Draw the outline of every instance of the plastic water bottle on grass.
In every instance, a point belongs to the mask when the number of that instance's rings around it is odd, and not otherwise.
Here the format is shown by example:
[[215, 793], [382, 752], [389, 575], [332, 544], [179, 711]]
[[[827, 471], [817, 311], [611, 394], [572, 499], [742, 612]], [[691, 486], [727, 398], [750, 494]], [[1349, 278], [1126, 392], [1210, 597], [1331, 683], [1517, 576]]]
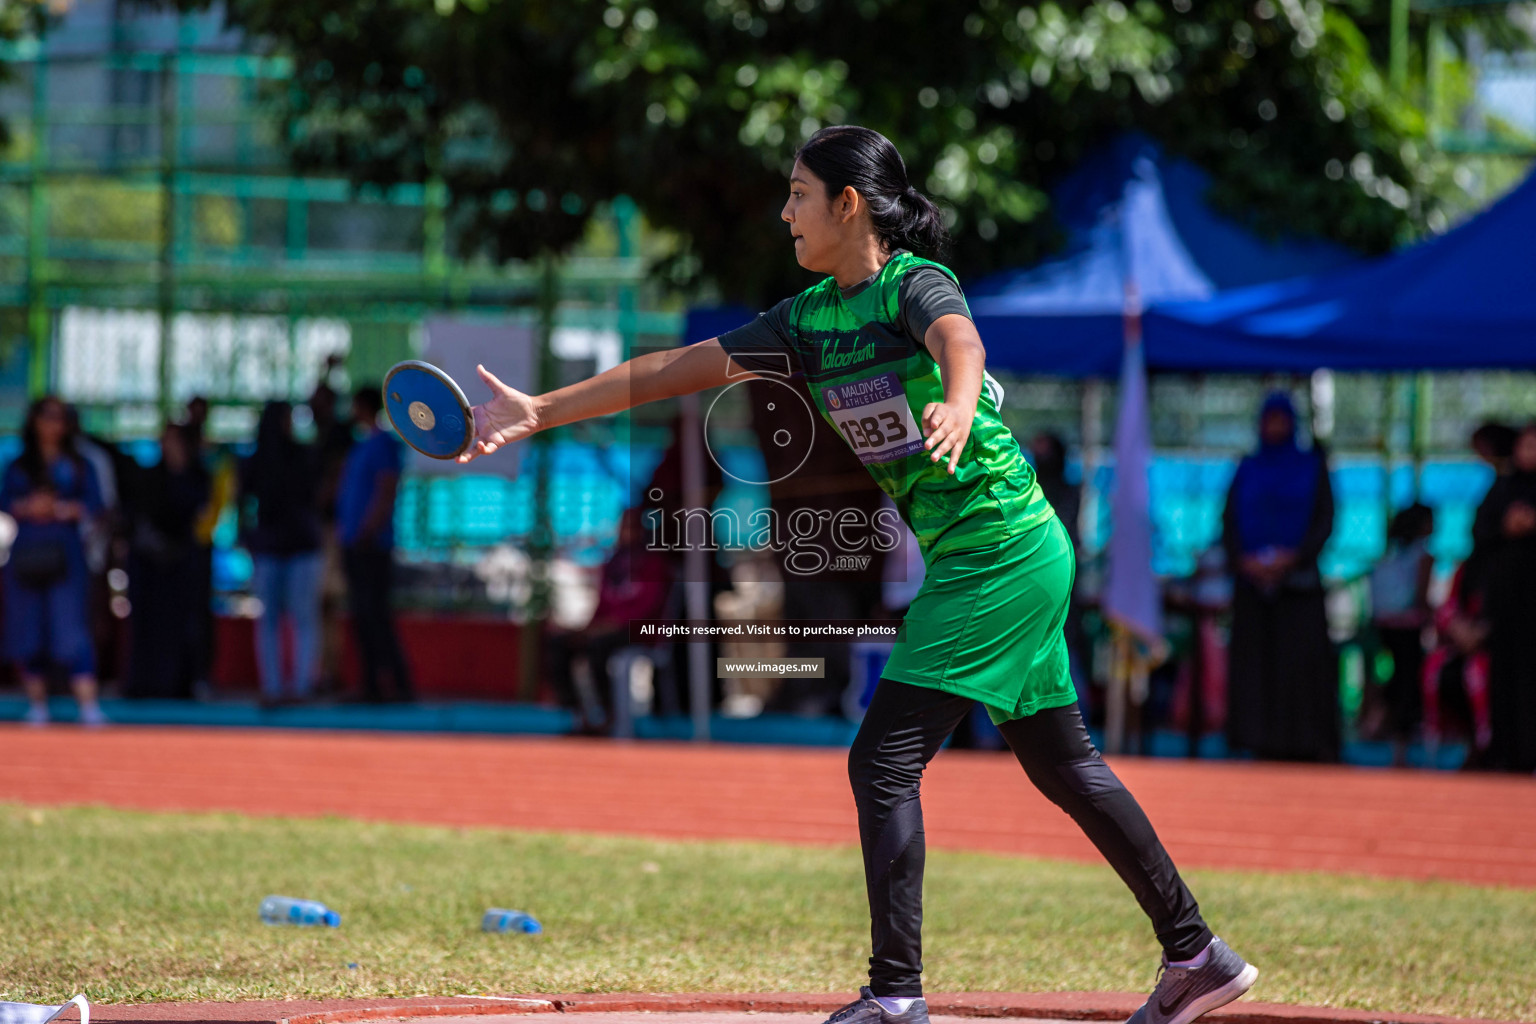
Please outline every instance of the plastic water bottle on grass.
[[522, 911], [492, 908], [485, 911], [482, 920], [482, 930], [486, 932], [504, 933], [511, 932], [518, 932], [526, 934], [537, 934], [542, 932], [542, 925], [530, 915]]
[[338, 928], [341, 915], [317, 901], [272, 895], [263, 900], [260, 907], [260, 917], [263, 922], [272, 925], [286, 924], [307, 926], [322, 925]]

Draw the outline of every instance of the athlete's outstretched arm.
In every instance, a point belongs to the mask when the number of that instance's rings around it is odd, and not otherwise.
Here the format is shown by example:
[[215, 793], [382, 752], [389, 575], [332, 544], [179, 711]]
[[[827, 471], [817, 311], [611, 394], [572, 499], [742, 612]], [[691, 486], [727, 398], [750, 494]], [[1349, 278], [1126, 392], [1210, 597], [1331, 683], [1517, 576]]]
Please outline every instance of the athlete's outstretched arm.
[[973, 323], [969, 318], [958, 314], [947, 314], [934, 321], [925, 334], [924, 343], [939, 365], [945, 400], [941, 403], [929, 403], [923, 411], [921, 424], [930, 458], [936, 462], [947, 453], [951, 455], [948, 470], [953, 475], [968, 438], [983, 383], [985, 350]]
[[540, 395], [528, 395], [504, 384], [481, 365], [477, 370], [493, 395], [488, 401], [473, 408], [474, 440], [457, 461], [466, 462], [544, 429], [599, 416], [610, 415], [647, 402], [683, 395], [734, 382], [750, 374], [732, 362], [716, 338], [691, 345], [650, 353], [626, 361], [586, 380]]

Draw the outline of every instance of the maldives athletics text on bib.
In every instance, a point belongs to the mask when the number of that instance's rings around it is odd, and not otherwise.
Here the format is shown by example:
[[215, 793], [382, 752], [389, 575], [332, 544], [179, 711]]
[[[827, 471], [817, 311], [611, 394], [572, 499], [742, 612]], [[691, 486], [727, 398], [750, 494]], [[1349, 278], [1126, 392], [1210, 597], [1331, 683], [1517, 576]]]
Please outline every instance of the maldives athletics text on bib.
[[797, 351], [814, 403], [891, 499], [917, 537], [925, 556], [999, 543], [1051, 518], [1053, 513], [1017, 443], [999, 416], [1002, 387], [987, 373], [969, 437], [953, 476], [944, 460], [934, 464], [925, 448], [920, 422], [925, 405], [945, 400], [939, 366], [927, 350], [901, 326], [899, 303], [901, 278], [918, 267], [935, 267], [954, 280], [952, 271], [903, 251], [892, 257], [869, 287], [846, 299], [831, 277], [794, 298], [791, 313]]

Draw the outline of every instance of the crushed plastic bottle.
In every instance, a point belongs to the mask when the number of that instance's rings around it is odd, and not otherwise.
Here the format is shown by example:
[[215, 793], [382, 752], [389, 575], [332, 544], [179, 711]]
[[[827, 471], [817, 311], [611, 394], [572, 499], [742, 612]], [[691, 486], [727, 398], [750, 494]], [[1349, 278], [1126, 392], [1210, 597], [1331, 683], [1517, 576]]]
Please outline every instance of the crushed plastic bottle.
[[496, 908], [485, 910], [481, 926], [483, 931], [500, 933], [519, 932], [526, 934], [538, 934], [542, 932], [542, 925], [530, 915], [522, 911]]
[[288, 924], [305, 926], [322, 925], [338, 928], [341, 916], [318, 901], [271, 895], [262, 900], [259, 912], [262, 922], [272, 925]]

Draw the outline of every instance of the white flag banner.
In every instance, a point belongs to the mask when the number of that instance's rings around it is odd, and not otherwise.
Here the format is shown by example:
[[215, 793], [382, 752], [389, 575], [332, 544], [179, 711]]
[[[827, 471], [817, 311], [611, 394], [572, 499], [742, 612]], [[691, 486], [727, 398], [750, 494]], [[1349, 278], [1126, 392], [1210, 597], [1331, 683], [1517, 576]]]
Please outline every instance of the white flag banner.
[[90, 1018], [89, 1005], [84, 995], [80, 994], [60, 1005], [34, 1004], [14, 1002], [0, 1002], [0, 1024], [47, 1024], [57, 1018], [71, 1005], [78, 1006], [81, 1024], [89, 1024]]
[[1152, 567], [1153, 537], [1149, 488], [1149, 476], [1153, 452], [1147, 383], [1142, 347], [1138, 339], [1125, 346], [1120, 383], [1119, 410], [1114, 443], [1116, 462], [1112, 507], [1112, 530], [1107, 549], [1107, 577], [1101, 604], [1106, 616], [1134, 634], [1151, 649], [1161, 648], [1163, 629], [1159, 583]]

